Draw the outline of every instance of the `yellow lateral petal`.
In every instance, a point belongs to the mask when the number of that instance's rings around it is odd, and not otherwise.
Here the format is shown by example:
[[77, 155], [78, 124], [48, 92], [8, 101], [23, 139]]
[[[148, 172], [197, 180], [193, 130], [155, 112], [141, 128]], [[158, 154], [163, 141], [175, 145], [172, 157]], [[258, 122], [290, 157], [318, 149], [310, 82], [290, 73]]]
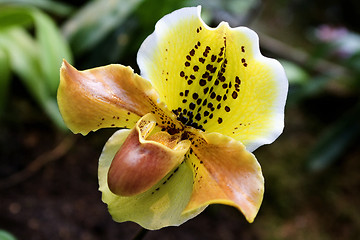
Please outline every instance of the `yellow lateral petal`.
[[194, 183], [192, 196], [184, 212], [187, 213], [207, 205], [217, 203], [230, 205], [239, 209], [244, 215], [249, 222], [253, 221], [260, 207], [262, 201], [264, 190], [264, 180], [262, 175], [260, 166], [253, 154], [247, 151], [241, 143], [223, 135], [215, 133], [201, 135], [199, 132], [198, 135], [193, 137], [192, 154], [188, 155], [187, 164], [193, 168]]
[[[171, 113], [164, 113], [167, 111], [162, 104], [157, 104], [158, 95], [149, 82], [144, 79], [133, 72], [132, 68], [119, 65], [110, 65], [83, 71], [78, 71], [64, 60], [60, 73], [60, 83], [58, 91], [58, 102], [60, 111], [65, 122], [70, 129], [75, 133], [87, 134], [88, 132], [107, 127], [133, 127], [139, 118], [147, 113], [152, 112], [160, 118], [168, 120]], [[173, 122], [170, 118], [169, 121]]]
[[197, 209], [189, 213], [182, 213], [190, 198], [192, 190], [192, 170], [184, 163], [174, 169], [160, 181], [147, 191], [143, 193], [128, 197], [120, 196], [113, 194], [108, 187], [107, 176], [111, 163], [116, 153], [125, 141], [131, 130], [123, 129], [116, 131], [106, 144], [100, 157], [98, 173], [99, 179], [99, 189], [102, 193], [102, 201], [108, 205], [109, 211], [115, 221], [119, 222], [130, 221], [136, 222], [145, 228], [153, 230], [168, 226], [177, 226], [194, 217], [203, 211], [206, 206]]
[[255, 150], [258, 146], [274, 141], [283, 130], [283, 116], [288, 84], [283, 68], [277, 61], [262, 56], [259, 49], [259, 43], [257, 34], [246, 27], [230, 28], [228, 24], [223, 22], [216, 28], [210, 28], [202, 20], [200, 16], [200, 7], [196, 8], [183, 8], [165, 16], [156, 24], [154, 33], [145, 40], [138, 53], [138, 62], [143, 76], [151, 81], [159, 93], [161, 100], [167, 104], [168, 108], [178, 115], [178, 119], [187, 125], [210, 132], [215, 131], [231, 137], [244, 143], [249, 151]]

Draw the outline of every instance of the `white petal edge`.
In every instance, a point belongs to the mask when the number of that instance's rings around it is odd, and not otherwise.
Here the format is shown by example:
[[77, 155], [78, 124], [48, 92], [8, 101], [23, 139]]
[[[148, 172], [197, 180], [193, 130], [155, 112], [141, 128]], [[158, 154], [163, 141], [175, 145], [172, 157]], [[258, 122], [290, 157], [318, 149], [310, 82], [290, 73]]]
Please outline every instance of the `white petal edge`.
[[242, 141], [248, 151], [253, 152], [259, 147], [266, 144], [270, 144], [276, 140], [280, 136], [283, 131], [284, 127], [284, 113], [288, 90], [288, 86], [289, 84], [283, 67], [280, 62], [275, 59], [269, 58], [262, 55], [260, 51], [259, 37], [256, 32], [246, 27], [242, 27], [230, 28], [234, 31], [238, 31], [244, 34], [250, 38], [253, 42], [252, 48], [253, 56], [256, 61], [261, 62], [268, 66], [270, 66], [276, 79], [277, 85], [277, 91], [278, 95], [273, 107], [274, 108], [272, 118], [272, 119], [267, 120], [271, 122], [272, 128], [268, 128], [268, 131], [263, 134], [265, 135], [258, 137], [254, 140], [245, 142], [246, 141]]
[[[268, 129], [264, 134], [251, 141], [241, 141], [245, 146], [248, 151], [252, 152], [262, 145], [269, 144], [275, 141], [283, 131], [284, 125], [284, 112], [288, 89], [288, 81], [283, 67], [277, 60], [263, 56], [260, 51], [259, 42], [259, 38], [256, 32], [246, 27], [241, 26], [234, 28], [229, 27], [233, 31], [238, 31], [248, 36], [253, 42], [252, 49], [253, 55], [256, 60], [272, 67], [274, 75], [277, 77], [278, 95], [274, 105], [274, 111], [272, 119], [268, 120], [272, 122], [273, 127]], [[179, 19], [198, 18], [206, 29], [213, 30], [224, 24], [228, 25], [228, 22], [222, 22], [215, 28], [210, 27], [201, 19], [201, 6], [195, 7], [187, 7], [179, 9], [166, 15], [156, 23], [154, 32], [145, 39], [140, 48], [137, 55], [137, 62], [143, 77], [151, 82], [151, 80], [147, 74], [147, 69], [148, 63], [152, 61], [152, 56], [158, 47], [159, 40], [165, 35], [171, 27], [179, 22]]]
[[286, 99], [287, 99], [288, 87], [289, 84], [283, 67], [280, 62], [275, 59], [266, 57], [261, 54], [260, 49], [259, 37], [256, 32], [246, 27], [238, 27], [234, 28], [230, 28], [234, 31], [238, 31], [247, 35], [253, 42], [253, 48], [252, 50], [254, 59], [267, 65], [270, 66], [276, 79], [277, 85], [277, 90], [278, 96], [273, 106], [274, 110], [272, 119], [268, 120], [272, 122], [273, 127], [268, 129], [267, 133], [266, 133], [261, 137], [259, 137], [255, 140], [243, 143], [248, 151], [252, 152], [262, 145], [269, 144], [273, 142], [280, 136], [283, 131], [284, 127], [284, 115]]
[[[192, 18], [198, 18], [202, 21], [200, 16], [201, 12], [201, 6], [195, 7], [187, 7], [176, 10], [168, 14], [163, 17], [156, 23], [154, 32], [147, 37], [142, 44], [139, 49], [137, 56], [137, 62], [139, 67], [141, 71], [141, 76], [150, 81], [152, 80], [148, 78], [146, 70], [147, 62], [152, 62], [152, 56], [154, 52], [157, 48], [159, 40], [165, 35], [166, 35], [168, 31], [172, 26], [177, 24], [181, 20]], [[205, 24], [204, 22], [204, 26], [208, 26]]]

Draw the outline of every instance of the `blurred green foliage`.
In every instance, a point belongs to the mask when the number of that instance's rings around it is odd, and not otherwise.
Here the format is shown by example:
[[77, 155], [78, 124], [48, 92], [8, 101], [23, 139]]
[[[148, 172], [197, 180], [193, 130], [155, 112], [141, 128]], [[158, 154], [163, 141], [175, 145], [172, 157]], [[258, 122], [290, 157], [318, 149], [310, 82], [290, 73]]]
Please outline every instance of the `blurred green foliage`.
[[4, 230], [1, 230], [0, 228], [0, 240], [16, 240], [16, 238], [10, 233]]
[[[3, 115], [6, 101], [6, 97], [9, 91], [9, 83], [12, 73], [16, 74], [21, 80], [33, 97], [58, 127], [62, 129], [66, 128], [60, 115], [56, 101], [56, 94], [59, 81], [59, 69], [62, 59], [65, 58], [72, 62], [72, 55], [67, 43], [63, 38], [58, 28], [52, 18], [42, 12], [41, 10], [31, 7], [9, 6], [7, 5], [0, 8], [0, 46], [0, 64], [1, 66], [0, 73], [1, 94], [0, 109]], [[34, 37], [30, 30], [35, 32]]]

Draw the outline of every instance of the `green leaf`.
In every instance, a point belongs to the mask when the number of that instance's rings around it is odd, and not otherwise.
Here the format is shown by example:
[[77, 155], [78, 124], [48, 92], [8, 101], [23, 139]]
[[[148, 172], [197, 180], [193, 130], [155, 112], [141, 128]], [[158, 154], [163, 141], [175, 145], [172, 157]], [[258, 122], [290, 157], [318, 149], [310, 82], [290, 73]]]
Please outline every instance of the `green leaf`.
[[2, 8], [0, 4], [0, 30], [2, 29], [11, 27], [16, 26], [26, 26], [30, 24], [31, 24], [32, 20], [31, 16], [28, 14], [28, 10], [26, 9], [21, 8], [3, 7]]
[[51, 18], [41, 12], [36, 10], [32, 10], [31, 13], [33, 17], [35, 24], [36, 33], [36, 37], [38, 41], [39, 49], [39, 59], [41, 63], [41, 68], [44, 77], [49, 87], [50, 92], [54, 97], [56, 94], [60, 78], [59, 74], [59, 70], [62, 62], [62, 59], [66, 59], [68, 62], [72, 62], [72, 58], [70, 50], [67, 44], [63, 38], [57, 27]]
[[0, 228], [0, 240], [16, 240], [15, 236], [14, 236], [8, 232], [4, 230], [1, 230]]
[[0, 46], [7, 51], [10, 61], [11, 69], [22, 81], [30, 93], [39, 104], [58, 127], [62, 129], [66, 129], [57, 106], [55, 96], [51, 94], [40, 66], [41, 64], [38, 57], [39, 53], [39, 47], [37, 42], [23, 29], [19, 27], [15, 28], [16, 27], [0, 32]]
[[72, 48], [75, 52], [75, 54], [80, 54], [91, 49], [105, 37], [106, 37], [108, 33], [121, 24], [134, 10], [142, 0], [99, 0], [95, 1], [91, 1], [84, 7], [72, 18], [64, 25], [63, 32], [71, 44]]
[[[0, 46], [9, 57], [9, 65], [5, 64], [0, 68], [1, 72], [6, 70], [5, 66], [10, 65], [12, 70], [18, 75], [31, 94], [41, 106], [58, 127], [66, 129], [56, 103], [56, 95], [59, 82], [59, 70], [63, 57], [68, 61], [72, 62], [72, 56], [68, 44], [63, 38], [58, 28], [52, 19], [37, 9], [29, 7], [8, 7], [0, 9], [0, 20], [4, 18], [7, 27], [0, 28]], [[30, 20], [34, 23], [36, 36], [36, 40], [23, 28], [24, 24], [29, 24]], [[0, 91], [7, 91], [6, 86], [6, 74], [0, 78], [4, 82], [4, 86]], [[0, 101], [0, 109], [2, 104], [2, 99]], [[5, 99], [5, 94], [0, 95]]]
[[10, 79], [11, 75], [10, 66], [9, 60], [6, 52], [0, 46], [0, 117], [4, 112], [5, 105], [8, 97]]
[[0, 0], [0, 7], [7, 6], [18, 6], [27, 7], [25, 6], [33, 7], [45, 10], [58, 15], [61, 16], [66, 16], [70, 14], [73, 10], [73, 7], [70, 6], [64, 3], [61, 3], [50, 0]]
[[308, 83], [309, 77], [308, 73], [302, 68], [299, 66], [289, 61], [283, 60], [280, 61], [285, 70], [285, 72], [290, 84], [300, 84], [302, 85]]
[[[9, 24], [6, 25], [9, 27], [18, 25], [22, 22], [33, 20], [35, 26], [36, 36], [38, 43], [39, 50], [38, 54], [41, 64], [40, 66], [49, 90], [53, 96], [55, 96], [59, 82], [59, 69], [61, 65], [62, 59], [66, 59], [67, 61], [72, 62], [72, 56], [69, 47], [52, 19], [40, 11], [33, 8], [27, 8], [7, 7], [0, 11], [0, 22], [1, 20], [1, 15]], [[13, 22], [17, 23], [12, 25], [9, 22]]]
[[25, 30], [19, 27], [14, 27], [0, 33], [0, 45], [6, 50], [10, 60], [10, 64], [12, 69], [23, 81], [27, 88], [33, 95], [38, 101], [42, 98], [46, 91], [46, 87], [42, 79], [40, 67], [39, 62], [37, 58], [39, 52], [37, 43], [33, 39]]

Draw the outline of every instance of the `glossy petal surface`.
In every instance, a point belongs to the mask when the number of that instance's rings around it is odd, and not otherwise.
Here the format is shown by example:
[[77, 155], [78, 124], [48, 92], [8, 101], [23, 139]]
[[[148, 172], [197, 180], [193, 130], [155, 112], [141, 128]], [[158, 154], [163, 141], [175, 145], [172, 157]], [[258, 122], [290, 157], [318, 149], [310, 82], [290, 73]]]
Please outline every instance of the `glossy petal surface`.
[[200, 208], [209, 204], [219, 203], [233, 206], [239, 209], [244, 215], [249, 222], [253, 221], [260, 207], [262, 201], [264, 190], [264, 181], [260, 167], [254, 155], [246, 150], [243, 144], [223, 135], [216, 133], [195, 134], [192, 147], [193, 151], [188, 157], [187, 162], [193, 170], [194, 178], [194, 184], [193, 193], [189, 203], [186, 208], [185, 212]]
[[100, 157], [98, 173], [99, 179], [99, 189], [102, 193], [102, 199], [108, 206], [109, 211], [115, 221], [121, 222], [128, 221], [133, 221], [145, 228], [153, 230], [168, 226], [177, 226], [199, 214], [206, 206], [201, 207], [185, 213], [182, 212], [188, 203], [192, 193], [192, 171], [187, 164], [183, 163], [171, 171], [160, 181], [144, 193], [129, 197], [124, 197], [113, 194], [108, 187], [107, 176], [111, 163], [115, 155], [132, 130], [123, 129], [116, 132], [107, 142]]
[[142, 193], [149, 189], [158, 182], [183, 161], [185, 155], [191, 144], [189, 140], [181, 140], [179, 135], [171, 135], [166, 132], [157, 132], [150, 136], [154, 129], [156, 124], [156, 120], [155, 116], [151, 114], [147, 114], [139, 120], [135, 127], [131, 131], [125, 141], [117, 152], [113, 160], [108, 173], [108, 182], [110, 190], [114, 193], [121, 196], [131, 196]]
[[172, 113], [165, 113], [166, 109], [162, 107], [162, 104], [157, 104], [158, 95], [149, 82], [144, 79], [133, 72], [132, 68], [119, 65], [110, 65], [83, 71], [78, 71], [64, 60], [60, 75], [61, 79], [58, 91], [58, 102], [60, 111], [65, 122], [70, 129], [75, 133], [87, 134], [88, 132], [107, 127], [133, 127], [139, 118], [147, 113], [152, 112], [158, 116], [169, 121], [174, 122], [168, 117]]
[[245, 27], [230, 28], [228, 24], [223, 22], [215, 29], [208, 27], [200, 17], [200, 7], [195, 8], [183, 8], [165, 16], [156, 24], [154, 33], [145, 40], [138, 53], [138, 62], [143, 76], [151, 81], [168, 108], [177, 114], [179, 120], [185, 124], [210, 132], [215, 131], [231, 137], [244, 143], [248, 150], [252, 151], [261, 145], [273, 142], [283, 130], [283, 116], [288, 84], [283, 68], [277, 61], [262, 56], [259, 50], [259, 41], [256, 33]]

